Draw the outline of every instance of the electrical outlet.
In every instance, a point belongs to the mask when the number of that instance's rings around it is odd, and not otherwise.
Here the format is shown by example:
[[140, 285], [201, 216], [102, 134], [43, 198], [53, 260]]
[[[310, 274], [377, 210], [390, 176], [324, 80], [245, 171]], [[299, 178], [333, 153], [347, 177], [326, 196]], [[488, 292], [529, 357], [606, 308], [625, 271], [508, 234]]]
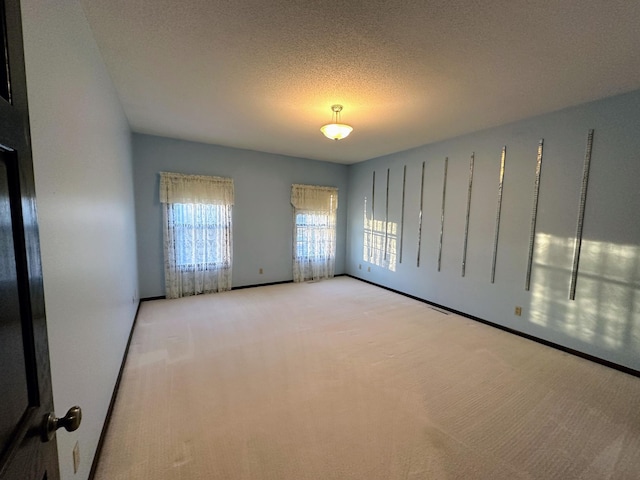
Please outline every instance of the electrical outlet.
[[260, 268], [259, 270], [259, 274], [263, 274], [263, 268]]
[[359, 269], [362, 269], [362, 265], [360, 263], [359, 265]]
[[516, 306], [515, 309], [515, 315], [517, 316], [521, 316], [522, 314], [522, 307], [518, 306]]
[[367, 271], [370, 272], [371, 271], [371, 267], [367, 267]]
[[80, 442], [76, 441], [72, 454], [73, 458], [73, 462], [74, 474], [78, 472], [80, 461], [79, 443]]

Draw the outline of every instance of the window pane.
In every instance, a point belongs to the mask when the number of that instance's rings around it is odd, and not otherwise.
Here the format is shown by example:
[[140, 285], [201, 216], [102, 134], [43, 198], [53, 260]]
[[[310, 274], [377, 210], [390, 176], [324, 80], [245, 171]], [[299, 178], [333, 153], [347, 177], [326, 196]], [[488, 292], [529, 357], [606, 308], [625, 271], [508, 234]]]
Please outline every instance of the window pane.
[[327, 258], [335, 255], [335, 219], [332, 219], [335, 215], [324, 213], [314, 213], [306, 212], [296, 214], [296, 256], [300, 259], [318, 260]]
[[222, 266], [229, 263], [230, 253], [226, 240], [230, 235], [229, 206], [221, 205], [197, 204], [173, 204], [174, 227], [176, 250], [176, 266], [182, 269], [207, 269]]

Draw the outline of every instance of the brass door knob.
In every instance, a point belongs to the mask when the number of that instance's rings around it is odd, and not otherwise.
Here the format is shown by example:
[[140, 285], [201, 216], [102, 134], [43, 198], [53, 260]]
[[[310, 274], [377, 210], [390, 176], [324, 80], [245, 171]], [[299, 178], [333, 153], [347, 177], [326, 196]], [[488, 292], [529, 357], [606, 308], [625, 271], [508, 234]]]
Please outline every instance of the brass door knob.
[[61, 418], [57, 418], [53, 412], [50, 413], [44, 417], [42, 427], [42, 440], [45, 442], [50, 441], [53, 437], [57, 429], [63, 427], [69, 432], [77, 430], [80, 425], [82, 418], [82, 412], [80, 406], [73, 406], [68, 411], [65, 416]]

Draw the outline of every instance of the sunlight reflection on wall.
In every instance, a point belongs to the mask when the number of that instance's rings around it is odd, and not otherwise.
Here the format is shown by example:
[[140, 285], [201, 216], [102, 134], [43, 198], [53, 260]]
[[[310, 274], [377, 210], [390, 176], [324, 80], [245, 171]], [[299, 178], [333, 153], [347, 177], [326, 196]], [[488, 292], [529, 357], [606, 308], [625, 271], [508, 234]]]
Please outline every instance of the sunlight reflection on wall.
[[583, 240], [578, 273], [576, 297], [575, 301], [568, 300], [574, 242], [574, 238], [561, 238], [539, 233], [536, 237], [536, 251], [531, 288], [532, 300], [530, 307], [530, 318], [533, 323], [551, 328], [588, 343], [611, 349], [630, 348], [637, 352], [640, 348], [640, 247], [633, 245], [618, 245], [606, 242]]
[[378, 266], [389, 269], [391, 271], [396, 271], [397, 245], [397, 223], [367, 218], [367, 201], [365, 196], [363, 223], [364, 227], [363, 250], [363, 260]]

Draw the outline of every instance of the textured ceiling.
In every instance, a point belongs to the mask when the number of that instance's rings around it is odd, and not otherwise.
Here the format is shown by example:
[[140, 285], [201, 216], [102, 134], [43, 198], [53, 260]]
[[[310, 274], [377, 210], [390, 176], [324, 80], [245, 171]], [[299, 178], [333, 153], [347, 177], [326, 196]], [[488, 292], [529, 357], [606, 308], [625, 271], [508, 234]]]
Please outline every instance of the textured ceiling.
[[[640, 88], [640, 2], [636, 0], [459, 0], [389, 1], [159, 0], [80, 0], [121, 100], [133, 131], [348, 164], [576, 104]], [[331, 104], [343, 104], [342, 120], [355, 128], [350, 137], [338, 142], [327, 140], [318, 128], [331, 120]]]

